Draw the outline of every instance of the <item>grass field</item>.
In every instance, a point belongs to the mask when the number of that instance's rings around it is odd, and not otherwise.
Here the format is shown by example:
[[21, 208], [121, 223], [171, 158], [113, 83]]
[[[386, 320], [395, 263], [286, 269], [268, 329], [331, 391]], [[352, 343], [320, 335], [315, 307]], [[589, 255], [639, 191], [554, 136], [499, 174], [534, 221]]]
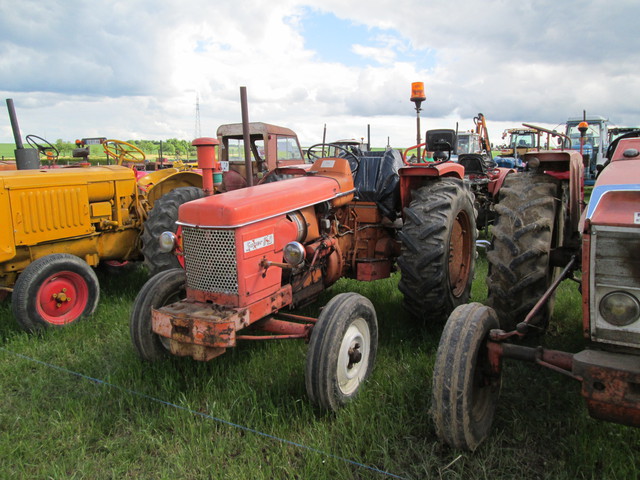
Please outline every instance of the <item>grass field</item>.
[[12, 144], [6, 143], [0, 143], [0, 160], [3, 157], [7, 160], [16, 158], [15, 157], [14, 151], [15, 149], [15, 145], [11, 143]]
[[[396, 278], [364, 284], [343, 279], [326, 293], [318, 306], [339, 292], [355, 290], [372, 299], [378, 312], [380, 339], [375, 371], [355, 402], [336, 414], [319, 414], [307, 400], [304, 383], [305, 344], [299, 341], [243, 344], [208, 363], [175, 358], [151, 365], [139, 361], [129, 339], [128, 317], [133, 298], [145, 280], [144, 270], [138, 269], [119, 276], [100, 275], [103, 296], [95, 316], [72, 327], [35, 336], [21, 332], [12, 317], [9, 300], [0, 305], [0, 478], [108, 478], [353, 479], [386, 478], [500, 479], [515, 478], [636, 478], [640, 460], [640, 430], [593, 420], [587, 415], [578, 382], [528, 364], [508, 363], [505, 369], [502, 393], [491, 437], [473, 454], [450, 449], [437, 441], [429, 415], [432, 369], [442, 325], [416, 325], [403, 312]], [[542, 342], [553, 348], [576, 351], [581, 347], [579, 297], [574, 285], [564, 282], [556, 306], [556, 322]], [[472, 299], [482, 301], [486, 298], [486, 262], [481, 254]], [[316, 314], [317, 306], [302, 313]]]

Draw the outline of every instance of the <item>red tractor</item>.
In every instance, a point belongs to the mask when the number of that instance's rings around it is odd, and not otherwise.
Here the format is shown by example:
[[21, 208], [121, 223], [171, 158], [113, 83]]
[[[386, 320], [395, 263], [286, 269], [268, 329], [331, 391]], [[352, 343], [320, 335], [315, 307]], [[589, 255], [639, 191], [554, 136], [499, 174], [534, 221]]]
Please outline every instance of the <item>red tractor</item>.
[[[358, 153], [332, 144], [332, 158], [317, 158], [310, 169], [292, 166], [277, 169], [280, 180], [202, 198], [185, 204], [179, 209], [177, 234], [163, 234], [160, 241], [181, 258], [185, 269], [172, 269], [151, 278], [137, 295], [129, 322], [134, 347], [141, 358], [151, 362], [170, 354], [208, 361], [244, 340], [303, 339], [310, 343], [306, 363], [306, 388], [310, 399], [323, 409], [335, 410], [353, 397], [372, 370], [376, 353], [378, 330], [376, 314], [371, 301], [353, 292], [336, 295], [323, 309], [318, 319], [294, 315], [286, 310], [310, 303], [342, 276], [367, 281], [389, 277], [397, 262], [402, 274], [400, 284], [406, 307], [420, 318], [431, 321], [446, 317], [454, 307], [468, 300], [474, 271], [476, 230], [472, 194], [463, 182], [464, 167], [451, 161], [415, 165], [405, 164], [397, 150]], [[215, 139], [197, 139], [198, 159], [206, 179], [215, 164]]]
[[[640, 263], [637, 252], [640, 247], [640, 138], [624, 138], [619, 140], [606, 167], [601, 172], [592, 193], [588, 209], [582, 211], [583, 161], [577, 151], [543, 151], [524, 154], [530, 172], [508, 178], [503, 189], [492, 245], [489, 253], [488, 306], [476, 303], [458, 306], [450, 315], [441, 338], [433, 374], [433, 415], [439, 437], [454, 447], [474, 450], [489, 433], [500, 389], [503, 360], [510, 359], [530, 361], [580, 381], [590, 414], [596, 418], [640, 427]], [[583, 312], [583, 332], [589, 346], [576, 354], [521, 345], [517, 342], [529, 333], [544, 330], [552, 312], [554, 292], [561, 281], [570, 277], [578, 269], [583, 270], [580, 284]]]
[[[422, 161], [426, 161], [427, 152], [433, 152], [433, 160], [442, 161], [450, 157], [459, 163], [464, 167], [465, 179], [469, 185], [474, 196], [474, 204], [477, 214], [476, 222], [479, 229], [487, 229], [495, 217], [494, 205], [497, 201], [499, 192], [507, 176], [516, 172], [515, 168], [501, 167], [493, 160], [486, 120], [481, 112], [473, 120], [476, 127], [475, 131], [461, 134], [449, 129], [427, 130], [426, 135], [426, 142], [406, 149], [403, 154], [403, 158], [407, 158], [408, 153], [414, 150], [422, 151]], [[447, 154], [447, 145], [452, 135], [455, 139], [454, 144], [459, 148], [469, 137], [473, 139], [472, 144], [476, 145], [477, 150], [469, 152], [467, 147], [464, 152], [458, 152], [455, 148]], [[461, 135], [465, 135], [465, 139], [461, 142]]]

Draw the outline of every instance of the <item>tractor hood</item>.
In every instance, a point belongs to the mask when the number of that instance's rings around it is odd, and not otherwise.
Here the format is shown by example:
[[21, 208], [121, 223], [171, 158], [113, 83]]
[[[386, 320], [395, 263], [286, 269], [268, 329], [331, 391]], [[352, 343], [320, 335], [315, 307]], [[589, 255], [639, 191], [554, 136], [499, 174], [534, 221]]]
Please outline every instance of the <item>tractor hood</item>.
[[[186, 203], [180, 207], [178, 224], [191, 226], [223, 228], [234, 228], [301, 209], [305, 207], [328, 201], [334, 208], [352, 201], [354, 189], [352, 176], [347, 162], [342, 159], [323, 159], [315, 163], [307, 176], [273, 182], [206, 197]], [[325, 162], [326, 167], [322, 168], [321, 162]]]
[[640, 155], [625, 157], [622, 152], [626, 153], [631, 150], [640, 148], [640, 139], [628, 139], [636, 144], [633, 149], [617, 149], [616, 152], [621, 152], [620, 156], [616, 155], [609, 165], [599, 175], [591, 195], [586, 216], [592, 224], [605, 225], [640, 227]]

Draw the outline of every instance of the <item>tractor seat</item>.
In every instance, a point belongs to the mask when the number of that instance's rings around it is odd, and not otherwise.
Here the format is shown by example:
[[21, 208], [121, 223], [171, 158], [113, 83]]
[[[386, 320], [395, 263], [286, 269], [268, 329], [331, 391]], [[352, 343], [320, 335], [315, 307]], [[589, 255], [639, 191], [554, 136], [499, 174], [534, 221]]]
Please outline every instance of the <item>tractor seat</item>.
[[354, 184], [357, 199], [363, 201], [374, 201], [383, 214], [391, 220], [395, 220], [396, 213], [399, 209], [399, 169], [404, 165], [399, 151], [392, 149], [382, 151], [374, 151], [364, 152], [359, 158], [359, 165], [354, 177]]
[[485, 156], [481, 154], [464, 154], [459, 156], [458, 161], [465, 169], [465, 175], [467, 174], [486, 175], [491, 168], [495, 168], [496, 164]]

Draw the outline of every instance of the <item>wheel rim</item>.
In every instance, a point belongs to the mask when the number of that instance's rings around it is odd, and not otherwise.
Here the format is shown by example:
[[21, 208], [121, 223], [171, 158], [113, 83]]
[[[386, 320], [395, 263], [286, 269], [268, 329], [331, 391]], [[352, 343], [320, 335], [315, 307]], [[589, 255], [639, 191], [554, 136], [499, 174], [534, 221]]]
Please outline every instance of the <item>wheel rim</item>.
[[469, 280], [473, 252], [471, 242], [472, 232], [470, 231], [471, 225], [470, 219], [465, 211], [460, 211], [455, 219], [450, 239], [449, 252], [449, 276], [451, 289], [454, 296], [458, 297], [466, 291], [466, 286]]
[[350, 324], [344, 335], [341, 343], [338, 357], [337, 372], [338, 385], [341, 391], [345, 395], [349, 395], [356, 391], [359, 385], [365, 377], [368, 367], [371, 341], [371, 333], [367, 322], [364, 318], [359, 318]]
[[42, 284], [38, 290], [36, 300], [36, 308], [38, 313], [45, 322], [55, 325], [64, 325], [72, 322], [82, 315], [87, 305], [89, 296], [89, 288], [83, 277], [75, 272], [67, 271], [57, 273], [47, 278]]

